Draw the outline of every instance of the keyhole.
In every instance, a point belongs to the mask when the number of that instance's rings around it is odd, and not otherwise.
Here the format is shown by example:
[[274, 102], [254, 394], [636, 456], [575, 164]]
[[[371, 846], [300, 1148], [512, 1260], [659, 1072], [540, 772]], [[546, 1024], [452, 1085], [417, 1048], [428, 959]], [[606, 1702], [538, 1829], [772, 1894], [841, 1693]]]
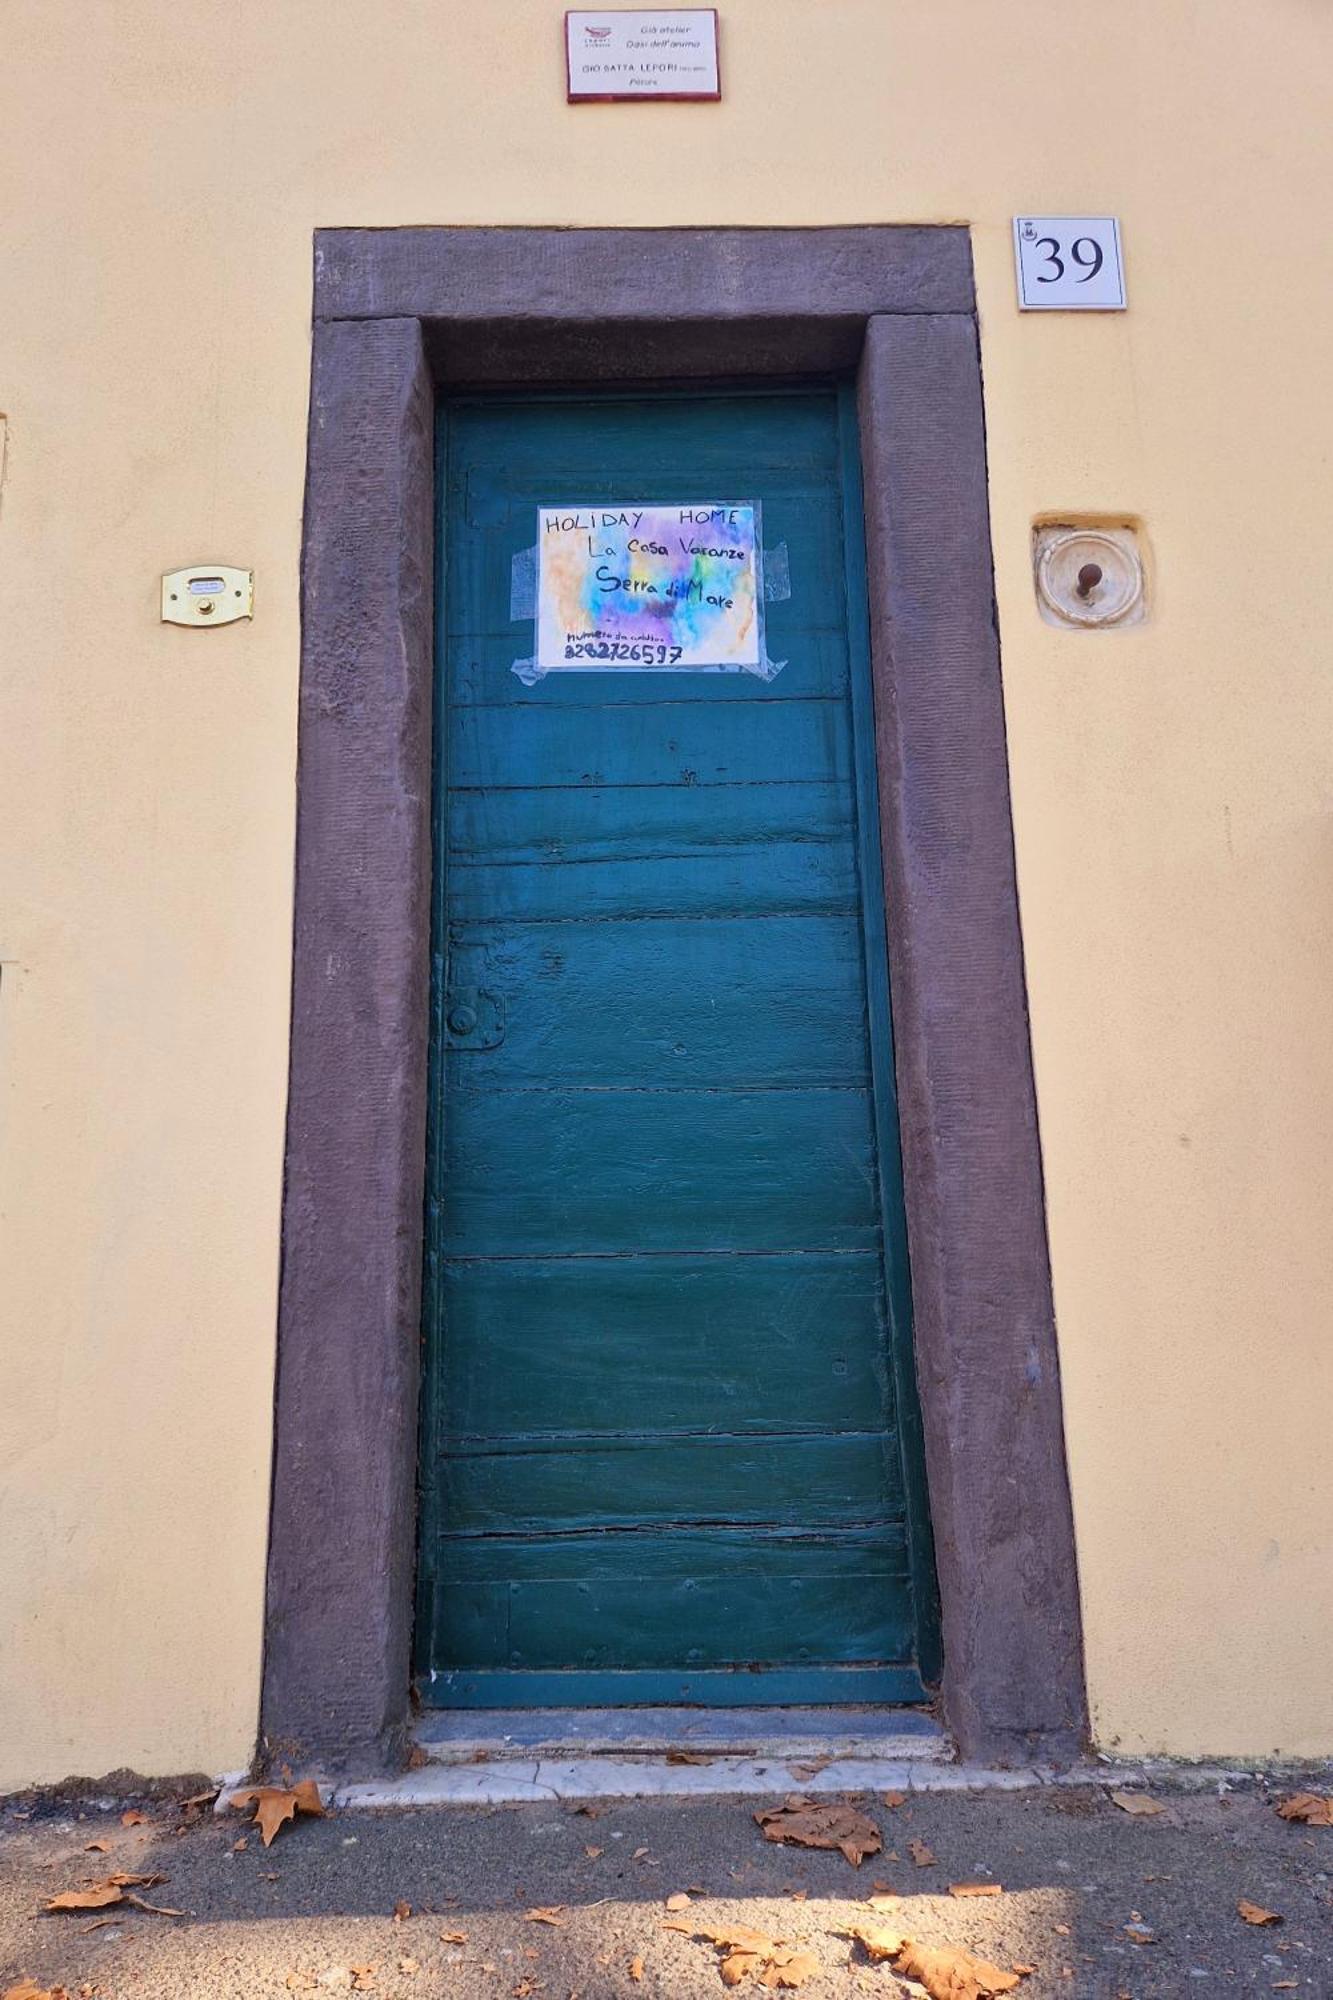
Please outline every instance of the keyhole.
[[1095, 563], [1086, 563], [1079, 569], [1077, 580], [1077, 594], [1081, 600], [1088, 600], [1093, 590], [1102, 582], [1104, 573], [1101, 566]]

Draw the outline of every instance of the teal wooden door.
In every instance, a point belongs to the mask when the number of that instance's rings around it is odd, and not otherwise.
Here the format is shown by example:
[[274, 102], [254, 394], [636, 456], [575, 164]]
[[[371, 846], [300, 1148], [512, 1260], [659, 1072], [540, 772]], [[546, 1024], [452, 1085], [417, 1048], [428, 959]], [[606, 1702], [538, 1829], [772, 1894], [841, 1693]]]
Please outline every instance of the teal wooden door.
[[[688, 1702], [918, 1700], [935, 1671], [932, 1574], [913, 1384], [875, 809], [857, 461], [845, 391], [459, 401], [442, 414], [434, 1021], [418, 1642], [419, 1689], [428, 1703]], [[528, 685], [512, 670], [533, 648], [523, 569], [540, 506], [643, 503], [760, 502], [770, 574], [786, 555], [791, 594], [765, 607], [775, 679], [699, 672], [565, 671]]]

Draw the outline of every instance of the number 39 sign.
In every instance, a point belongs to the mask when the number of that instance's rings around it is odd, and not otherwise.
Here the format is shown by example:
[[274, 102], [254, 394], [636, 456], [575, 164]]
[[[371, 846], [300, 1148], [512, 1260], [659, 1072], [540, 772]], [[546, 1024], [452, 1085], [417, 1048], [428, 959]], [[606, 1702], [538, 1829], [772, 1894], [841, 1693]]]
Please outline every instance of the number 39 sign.
[[1112, 217], [1047, 217], [1015, 217], [1014, 233], [1019, 302], [1021, 309], [1124, 310], [1126, 303], [1118, 224]]

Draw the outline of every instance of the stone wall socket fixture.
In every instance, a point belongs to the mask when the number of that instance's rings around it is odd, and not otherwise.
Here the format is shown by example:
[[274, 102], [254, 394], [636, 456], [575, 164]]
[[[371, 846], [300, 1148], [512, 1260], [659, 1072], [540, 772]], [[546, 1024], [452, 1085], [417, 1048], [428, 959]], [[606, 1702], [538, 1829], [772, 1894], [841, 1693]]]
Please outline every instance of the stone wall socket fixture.
[[1039, 612], [1046, 623], [1065, 629], [1122, 629], [1142, 622], [1147, 613], [1144, 560], [1135, 528], [1107, 523], [1089, 525], [1039, 524], [1035, 527], [1033, 550], [1035, 587]]

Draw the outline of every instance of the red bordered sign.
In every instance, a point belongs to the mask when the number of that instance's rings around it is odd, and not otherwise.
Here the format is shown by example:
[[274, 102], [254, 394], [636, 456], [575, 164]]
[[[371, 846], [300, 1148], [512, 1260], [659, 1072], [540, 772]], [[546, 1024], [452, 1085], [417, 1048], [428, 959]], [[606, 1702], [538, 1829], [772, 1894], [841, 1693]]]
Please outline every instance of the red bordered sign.
[[565, 14], [567, 94], [568, 102], [683, 101], [718, 101], [721, 96], [718, 44], [718, 10], [711, 8], [666, 8], [626, 10], [572, 9]]

